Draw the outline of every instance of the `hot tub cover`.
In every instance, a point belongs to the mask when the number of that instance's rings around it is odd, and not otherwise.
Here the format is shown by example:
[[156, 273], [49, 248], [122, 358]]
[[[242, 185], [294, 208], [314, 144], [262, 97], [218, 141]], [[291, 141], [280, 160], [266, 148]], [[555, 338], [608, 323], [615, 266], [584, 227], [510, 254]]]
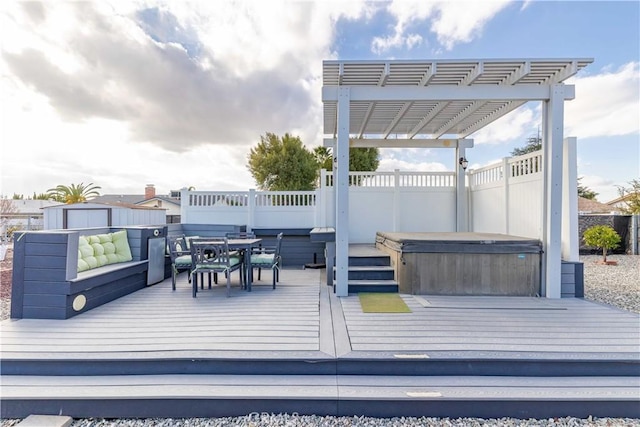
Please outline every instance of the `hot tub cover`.
[[395, 251], [405, 253], [542, 253], [542, 244], [540, 240], [517, 236], [494, 233], [450, 232], [377, 232], [376, 243], [381, 244]]

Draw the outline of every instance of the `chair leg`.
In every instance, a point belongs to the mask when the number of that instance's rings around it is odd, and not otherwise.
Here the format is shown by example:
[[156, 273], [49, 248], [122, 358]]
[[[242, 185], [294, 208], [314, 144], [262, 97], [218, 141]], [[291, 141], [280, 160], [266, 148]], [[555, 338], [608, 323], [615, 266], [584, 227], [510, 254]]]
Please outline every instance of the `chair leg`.
[[172, 290], [175, 291], [176, 289], [176, 274], [175, 270], [172, 270]]
[[196, 272], [195, 277], [192, 278], [192, 297], [195, 298], [196, 298], [197, 288], [198, 290], [197, 281], [197, 274]]
[[258, 267], [258, 280], [261, 280], [261, 269], [262, 268]]
[[275, 268], [272, 268], [272, 273], [273, 279], [272, 277], [273, 283], [273, 289], [276, 289], [276, 284], [278, 272], [277, 274], [277, 268], [273, 267]]
[[231, 276], [229, 272], [228, 272], [226, 273], [225, 273], [227, 281], [227, 297], [230, 297], [230, 292], [231, 280]]

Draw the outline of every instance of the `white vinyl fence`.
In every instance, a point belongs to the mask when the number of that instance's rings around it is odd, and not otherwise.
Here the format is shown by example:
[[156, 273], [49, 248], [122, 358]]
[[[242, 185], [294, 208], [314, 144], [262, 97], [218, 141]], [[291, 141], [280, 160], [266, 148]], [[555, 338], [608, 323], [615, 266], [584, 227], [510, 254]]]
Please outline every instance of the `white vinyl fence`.
[[[351, 243], [373, 243], [377, 231], [418, 232], [451, 232], [456, 230], [456, 177], [454, 172], [351, 172], [349, 176], [349, 239]], [[207, 224], [245, 225], [249, 228], [306, 228], [334, 226], [335, 208], [332, 173], [322, 170], [319, 179], [319, 187], [315, 191], [265, 192], [252, 190], [241, 192], [182, 191], [182, 223]], [[503, 163], [468, 172], [469, 223], [471, 231], [505, 233], [535, 238], [541, 237], [542, 193], [541, 153], [505, 159]]]
[[486, 232], [501, 233], [532, 238], [541, 238], [542, 232], [543, 197], [542, 155], [540, 151], [516, 157], [503, 159], [502, 163], [475, 170], [469, 172], [470, 192], [470, 206], [472, 230], [476, 232]]

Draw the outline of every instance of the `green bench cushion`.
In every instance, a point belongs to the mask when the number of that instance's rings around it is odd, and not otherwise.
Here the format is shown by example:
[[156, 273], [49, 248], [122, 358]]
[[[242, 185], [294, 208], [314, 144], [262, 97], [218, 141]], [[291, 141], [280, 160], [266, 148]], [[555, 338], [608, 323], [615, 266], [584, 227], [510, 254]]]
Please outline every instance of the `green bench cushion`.
[[131, 261], [133, 258], [128, 242], [126, 229], [117, 232], [95, 235], [83, 236], [79, 236], [77, 272], [81, 272], [106, 265]]

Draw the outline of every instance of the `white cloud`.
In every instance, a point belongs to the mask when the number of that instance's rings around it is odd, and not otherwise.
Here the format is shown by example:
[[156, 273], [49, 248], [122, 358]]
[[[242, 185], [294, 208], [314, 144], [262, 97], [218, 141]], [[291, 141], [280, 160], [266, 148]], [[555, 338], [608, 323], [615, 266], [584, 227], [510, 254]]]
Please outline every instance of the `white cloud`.
[[[470, 136], [476, 145], [487, 144], [498, 144], [522, 138], [531, 134], [535, 134], [540, 121], [539, 116], [539, 112], [540, 108], [539, 103], [537, 108], [532, 105], [527, 104], [504, 116]], [[532, 107], [537, 109], [532, 111]]]
[[580, 174], [577, 176], [581, 177], [580, 184], [585, 187], [597, 193], [596, 199], [601, 202], [605, 203], [618, 197], [617, 186], [623, 186], [627, 183], [621, 182], [617, 182], [614, 180], [595, 175], [584, 175]]
[[412, 26], [423, 26], [428, 19], [430, 23], [429, 30], [435, 34], [439, 43], [447, 50], [451, 50], [456, 44], [469, 42], [480, 34], [486, 23], [509, 4], [509, 0], [495, 0], [476, 2], [458, 0], [417, 1], [393, 0], [386, 9], [397, 21], [392, 34], [382, 37], [375, 37], [372, 42], [372, 51], [377, 54], [382, 54], [393, 48], [404, 48], [411, 49], [415, 44], [418, 36], [421, 43], [423, 38], [412, 31]]
[[604, 136], [628, 135], [640, 132], [640, 62], [630, 62], [614, 70], [607, 69], [599, 74], [582, 77], [575, 77], [566, 82], [576, 86], [576, 98], [566, 103], [565, 112], [565, 135], [582, 138]]
[[[309, 146], [321, 142], [322, 109], [320, 93], [322, 60], [336, 56], [330, 51], [338, 18], [355, 19], [370, 14], [372, 6], [360, 1], [339, 2], [257, 1], [231, 2], [115, 1], [111, 2], [3, 2], [0, 16], [3, 40], [0, 64], [3, 78], [0, 84], [3, 98], [2, 149], [2, 192], [33, 193], [62, 183], [93, 182], [103, 187], [103, 192], [140, 193], [144, 183], [155, 183], [160, 192], [191, 184], [199, 188], [245, 188], [253, 186], [251, 176], [245, 170], [246, 154], [264, 132], [294, 132]], [[15, 162], [28, 153], [30, 162]]]
[[378, 171], [393, 171], [397, 169], [403, 171], [420, 171], [443, 172], [450, 170], [444, 164], [437, 162], [419, 162], [407, 161], [394, 158], [382, 158], [379, 164]]

